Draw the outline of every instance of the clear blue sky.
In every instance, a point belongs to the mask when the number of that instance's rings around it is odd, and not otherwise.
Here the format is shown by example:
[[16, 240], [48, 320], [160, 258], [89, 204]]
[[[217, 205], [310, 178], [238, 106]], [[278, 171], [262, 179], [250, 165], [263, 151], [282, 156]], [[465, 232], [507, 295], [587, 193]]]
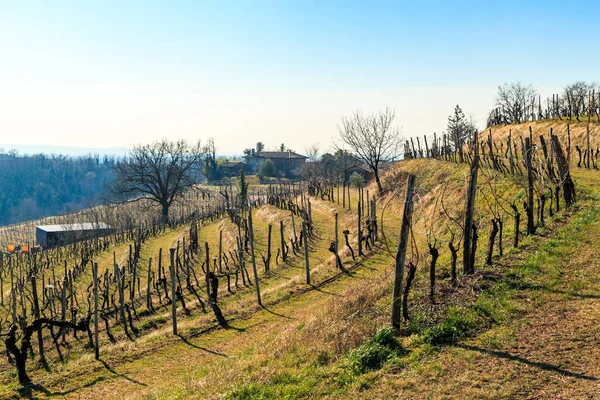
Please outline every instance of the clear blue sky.
[[392, 1], [252, 1], [240, 2], [165, 1], [0, 1], [0, 143], [69, 145], [87, 147], [125, 147], [163, 137], [192, 139], [214, 137], [220, 152], [238, 153], [262, 139], [270, 148], [283, 142], [298, 151], [317, 141], [323, 150], [329, 147], [340, 117], [360, 108], [371, 112], [387, 105], [397, 108], [397, 123], [406, 136], [444, 131], [447, 117], [456, 102], [472, 113], [481, 127], [494, 99], [495, 88], [503, 82], [518, 81], [535, 84], [544, 97], [575, 80], [600, 80], [596, 2], [527, 1]]

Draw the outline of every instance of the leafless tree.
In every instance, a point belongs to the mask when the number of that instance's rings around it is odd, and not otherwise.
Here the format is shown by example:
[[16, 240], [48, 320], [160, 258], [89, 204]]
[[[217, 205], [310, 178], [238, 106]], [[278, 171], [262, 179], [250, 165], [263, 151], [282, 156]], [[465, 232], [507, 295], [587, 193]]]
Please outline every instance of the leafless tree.
[[308, 158], [307, 162], [315, 162], [319, 160], [319, 144], [317, 143], [313, 144], [306, 148], [305, 149], [306, 154]]
[[185, 140], [174, 142], [164, 139], [151, 144], [135, 146], [125, 159], [115, 165], [116, 178], [112, 189], [112, 193], [116, 199], [124, 200], [137, 199], [147, 199], [160, 205], [163, 219], [168, 220], [170, 205], [185, 191], [200, 182], [203, 154], [200, 141], [193, 145], [188, 144]]
[[537, 95], [536, 89], [531, 85], [525, 86], [519, 82], [508, 84], [506, 83], [498, 87], [498, 91], [496, 97], [496, 106], [501, 109], [507, 123], [519, 123], [526, 120], [528, 111], [530, 108], [532, 99]]
[[574, 83], [567, 85], [564, 90], [564, 95], [570, 108], [568, 112], [570, 117], [573, 113], [579, 122], [579, 116], [587, 113], [586, 109], [588, 101], [587, 101], [589, 93], [592, 89], [592, 85], [589, 84], [583, 81], [578, 81]]
[[[395, 118], [395, 111], [388, 107], [383, 111], [366, 116], [359, 110], [355, 111], [351, 117], [342, 117], [341, 121], [341, 125], [338, 126], [339, 138], [345, 145], [349, 146], [359, 159], [370, 167], [374, 174], [380, 195], [383, 191], [380, 179], [380, 169], [381, 163], [391, 161], [398, 157], [402, 148], [402, 140], [397, 127], [393, 127], [392, 124]], [[339, 149], [344, 146], [336, 142], [336, 147]]]

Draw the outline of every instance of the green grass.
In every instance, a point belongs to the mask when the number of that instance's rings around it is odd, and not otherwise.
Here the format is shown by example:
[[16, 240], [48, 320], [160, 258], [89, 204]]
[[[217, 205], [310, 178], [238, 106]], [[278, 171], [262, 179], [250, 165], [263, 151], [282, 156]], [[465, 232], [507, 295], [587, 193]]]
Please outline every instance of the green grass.
[[405, 353], [397, 338], [395, 329], [390, 327], [386, 327], [379, 330], [375, 335], [362, 345], [351, 351], [348, 355], [348, 361], [350, 370], [357, 374], [361, 374], [365, 372], [380, 369], [382, 365], [392, 357]]
[[419, 334], [420, 338], [424, 343], [436, 346], [439, 345], [450, 344], [466, 336], [476, 328], [482, 324], [481, 316], [469, 308], [452, 308], [448, 310], [445, 318], [437, 324], [431, 327], [426, 328]]
[[[391, 329], [383, 329], [341, 358], [336, 359], [323, 352], [316, 354], [312, 363], [301, 364], [292, 372], [286, 372], [285, 378], [267, 383], [248, 382], [232, 387], [225, 398], [287, 398], [287, 393], [298, 393], [297, 399], [323, 395], [343, 397], [350, 393], [367, 391], [381, 379], [377, 371], [383, 368], [386, 373], [400, 373], [408, 368], [433, 377], [444, 376], [444, 363], [433, 362], [441, 347], [447, 347], [465, 338], [477, 336], [476, 342], [486, 348], [501, 349], [513, 343], [515, 334], [513, 325], [517, 317], [524, 314], [538, 303], [544, 301], [536, 289], [549, 292], [559, 289], [566, 284], [561, 278], [567, 271], [566, 261], [577, 251], [579, 244], [586, 240], [587, 229], [600, 221], [600, 210], [593, 204], [583, 204], [570, 218], [569, 222], [547, 233], [548, 238], [532, 237], [523, 242], [524, 247], [507, 253], [511, 265], [499, 275], [485, 276], [474, 288], [481, 291], [473, 303], [448, 307], [439, 319], [434, 319], [424, 311], [415, 313], [405, 329], [416, 338], [405, 351]], [[309, 391], [302, 376], [314, 376], [326, 380], [323, 384]], [[462, 351], [452, 351], [453, 357], [467, 359], [472, 356]], [[496, 265], [491, 267], [478, 266], [485, 271], [496, 271], [500, 268]], [[569, 285], [580, 285], [585, 277], [581, 276]]]

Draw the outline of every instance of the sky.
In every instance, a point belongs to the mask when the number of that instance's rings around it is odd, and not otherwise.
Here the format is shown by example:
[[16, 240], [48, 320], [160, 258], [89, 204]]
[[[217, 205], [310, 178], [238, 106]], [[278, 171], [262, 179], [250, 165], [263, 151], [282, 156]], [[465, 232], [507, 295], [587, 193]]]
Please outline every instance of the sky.
[[298, 152], [317, 142], [323, 152], [331, 148], [341, 116], [351, 115], [357, 108], [369, 114], [390, 106], [396, 110], [396, 123], [404, 136], [429, 135], [446, 130], [447, 118], [457, 103], [483, 127], [499, 84], [517, 81], [533, 84], [544, 97], [558, 92], [564, 85], [578, 80], [599, 81], [598, 32], [594, 17], [597, 2], [529, 1], [210, 1], [0, 1], [0, 148], [7, 144], [96, 148], [128, 147], [161, 139], [215, 140], [219, 154], [238, 154], [262, 140], [268, 149], [283, 144]]

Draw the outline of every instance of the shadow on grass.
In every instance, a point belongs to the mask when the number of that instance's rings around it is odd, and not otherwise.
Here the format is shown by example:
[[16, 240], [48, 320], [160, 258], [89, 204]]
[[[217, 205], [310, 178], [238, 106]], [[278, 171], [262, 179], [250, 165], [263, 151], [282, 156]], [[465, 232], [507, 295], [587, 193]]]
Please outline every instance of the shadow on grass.
[[190, 342], [186, 337], [180, 334], [176, 335], [187, 345], [194, 348], [204, 351], [211, 354], [216, 355], [223, 357], [228, 357], [228, 355], [211, 350], [200, 346]]
[[147, 384], [137, 381], [131, 378], [124, 374], [116, 372], [110, 365], [100, 358], [99, 360], [107, 370], [117, 377], [121, 377], [131, 382], [141, 386], [147, 386]]
[[565, 295], [576, 298], [585, 299], [600, 299], [600, 295], [590, 294], [585, 294], [572, 291], [566, 291], [552, 288], [544, 285], [523, 283], [524, 282], [518, 282], [513, 284], [513, 286], [519, 289], [526, 290], [537, 290], [545, 292]]
[[262, 305], [261, 304], [261, 308], [266, 311], [274, 315], [284, 318], [288, 319], [293, 320], [294, 318], [281, 314], [280, 314], [268, 309], [266, 306]]
[[72, 393], [76, 392], [81, 389], [90, 387], [95, 385], [95, 384], [105, 380], [105, 377], [99, 377], [90, 382], [85, 384], [65, 391], [61, 391], [53, 392], [49, 390], [43, 386], [39, 384], [32, 383], [24, 386], [17, 390], [17, 391], [22, 398], [33, 399], [37, 399], [36, 392], [43, 393], [44, 396], [49, 397], [63, 397]]
[[340, 296], [340, 295], [335, 293], [326, 291], [320, 288], [319, 285], [314, 286], [316, 285], [310, 284], [311, 288], [322, 293], [327, 294], [333, 296]]
[[570, 371], [545, 362], [537, 362], [529, 360], [519, 356], [513, 355], [507, 352], [498, 351], [481, 348], [480, 347], [463, 344], [457, 344], [454, 346], [474, 351], [505, 359], [512, 361], [516, 361], [537, 368], [548, 371], [556, 372], [562, 375], [579, 379], [591, 381], [598, 381], [597, 377], [587, 375]]

